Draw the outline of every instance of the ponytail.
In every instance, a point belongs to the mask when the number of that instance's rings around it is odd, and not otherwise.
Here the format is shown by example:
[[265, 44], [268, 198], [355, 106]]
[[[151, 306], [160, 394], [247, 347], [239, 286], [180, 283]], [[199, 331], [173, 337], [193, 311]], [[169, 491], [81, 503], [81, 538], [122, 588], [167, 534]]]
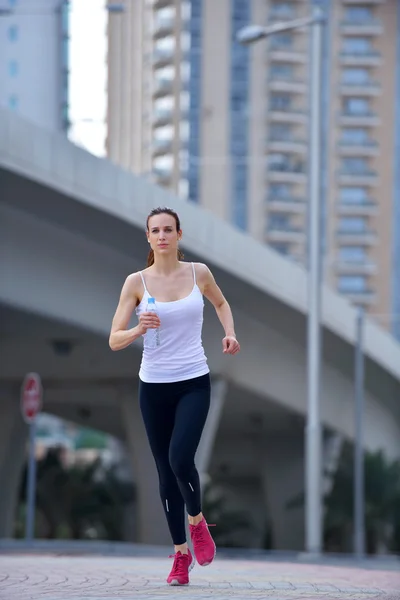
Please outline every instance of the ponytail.
[[[153, 249], [150, 249], [147, 259], [147, 264], [146, 266], [147, 268], [153, 265], [154, 263], [154, 253]], [[184, 259], [184, 255], [182, 251], [183, 250], [178, 249], [177, 252], [177, 258], [178, 260], [182, 260]]]
[[147, 260], [147, 264], [146, 266], [147, 268], [154, 264], [154, 252], [151, 248], [148, 254]]

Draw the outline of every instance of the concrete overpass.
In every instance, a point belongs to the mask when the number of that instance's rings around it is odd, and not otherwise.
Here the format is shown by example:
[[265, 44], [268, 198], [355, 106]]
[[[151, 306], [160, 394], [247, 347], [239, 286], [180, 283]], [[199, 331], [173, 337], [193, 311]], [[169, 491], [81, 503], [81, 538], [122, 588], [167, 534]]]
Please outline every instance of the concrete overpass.
[[[154, 470], [135, 401], [140, 344], [120, 353], [111, 353], [107, 341], [111, 320], [125, 275], [143, 267], [148, 246], [143, 232], [146, 215], [156, 205], [171, 205], [180, 213], [183, 229], [183, 246], [187, 259], [207, 262], [232, 306], [243, 351], [234, 359], [221, 355], [221, 329], [212, 308], [206, 307], [204, 342], [215, 384], [212, 410], [198, 459], [200, 469], [222, 479], [235, 490], [235, 499], [245, 505], [250, 501], [259, 532], [267, 512], [272, 519], [275, 548], [302, 548], [303, 522], [301, 511], [285, 512], [285, 501], [303, 489], [303, 432], [306, 407], [306, 272], [199, 207], [187, 203], [104, 160], [97, 159], [55, 134], [41, 129], [5, 111], [0, 111], [0, 305], [1, 309], [0, 416], [0, 535], [8, 535], [26, 435], [19, 413], [19, 386], [26, 371], [39, 371], [44, 381], [46, 411], [106, 431], [127, 441], [138, 489], [138, 541], [161, 542], [167, 539], [160, 507]], [[326, 440], [333, 431], [351, 440], [353, 434], [353, 345], [355, 337], [355, 312], [346, 300], [324, 287], [323, 294], [323, 352], [321, 406]], [[366, 322], [366, 385], [365, 444], [369, 449], [383, 448], [391, 457], [400, 455], [400, 344], [374, 323]]]

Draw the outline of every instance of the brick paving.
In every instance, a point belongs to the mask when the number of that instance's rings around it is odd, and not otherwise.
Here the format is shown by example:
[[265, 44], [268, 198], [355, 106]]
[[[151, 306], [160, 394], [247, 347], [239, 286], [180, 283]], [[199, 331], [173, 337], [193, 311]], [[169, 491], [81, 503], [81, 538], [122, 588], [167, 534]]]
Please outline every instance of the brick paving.
[[187, 600], [202, 600], [211, 598], [217, 600], [246, 599], [287, 600], [296, 598], [300, 600], [323, 599], [327, 600], [368, 599], [400, 600], [400, 572], [395, 570], [384, 571], [350, 567], [263, 561], [259, 560], [234, 560], [217, 558], [211, 566], [204, 568], [197, 566], [192, 570], [190, 587], [167, 587], [165, 580], [172, 562], [169, 558], [149, 557], [71, 556], [19, 554], [2, 554], [0, 558], [0, 600], [134, 600], [147, 599], [158, 600], [183, 597]]

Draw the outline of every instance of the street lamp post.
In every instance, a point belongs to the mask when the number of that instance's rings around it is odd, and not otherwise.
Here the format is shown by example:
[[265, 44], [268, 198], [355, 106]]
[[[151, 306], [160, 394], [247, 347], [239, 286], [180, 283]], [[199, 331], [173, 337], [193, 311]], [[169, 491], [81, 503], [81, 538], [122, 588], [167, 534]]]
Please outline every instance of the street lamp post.
[[364, 437], [363, 432], [364, 398], [364, 350], [363, 346], [365, 313], [363, 309], [359, 308], [357, 312], [356, 329], [355, 360], [355, 429], [354, 433], [355, 437], [354, 450], [354, 478], [353, 491], [354, 513], [354, 552], [358, 558], [363, 558], [365, 551], [365, 508], [364, 485]]
[[238, 32], [237, 39], [241, 44], [250, 44], [280, 32], [301, 28], [308, 25], [312, 26], [310, 65], [310, 144], [309, 167], [309, 214], [308, 281], [308, 320], [307, 343], [307, 421], [305, 433], [305, 505], [306, 552], [317, 556], [322, 550], [322, 501], [321, 492], [322, 488], [320, 404], [319, 400], [320, 384], [321, 342], [320, 334], [321, 292], [321, 157], [321, 136], [322, 128], [321, 115], [322, 93], [322, 66], [323, 40], [322, 31], [325, 20], [322, 9], [318, 3], [314, 3], [312, 15], [308, 17], [265, 27], [256, 25], [245, 27]]

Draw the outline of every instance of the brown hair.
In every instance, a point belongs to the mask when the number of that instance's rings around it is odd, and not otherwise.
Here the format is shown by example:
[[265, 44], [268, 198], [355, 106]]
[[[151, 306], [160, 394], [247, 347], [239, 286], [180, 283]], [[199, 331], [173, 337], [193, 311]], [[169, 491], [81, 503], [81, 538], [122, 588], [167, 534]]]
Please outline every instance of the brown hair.
[[[149, 214], [146, 221], [146, 227], [149, 232], [149, 219], [153, 216], [163, 214], [167, 214], [171, 216], [175, 219], [177, 232], [179, 232], [181, 228], [180, 221], [178, 214], [172, 209], [167, 207], [157, 207], [152, 210]], [[153, 249], [150, 249], [147, 259], [147, 268], [154, 264], [154, 253]], [[183, 252], [179, 249], [177, 251], [177, 256], [178, 260], [183, 260], [184, 256]]]

